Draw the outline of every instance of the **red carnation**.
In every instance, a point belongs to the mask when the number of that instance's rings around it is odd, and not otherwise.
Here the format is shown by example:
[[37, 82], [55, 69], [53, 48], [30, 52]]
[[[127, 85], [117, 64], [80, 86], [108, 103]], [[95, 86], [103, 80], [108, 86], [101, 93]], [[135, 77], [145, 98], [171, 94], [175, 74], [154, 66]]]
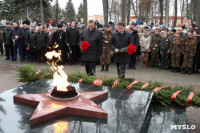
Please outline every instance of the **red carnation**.
[[131, 55], [136, 52], [136, 48], [137, 50], [136, 46], [131, 43], [130, 44], [128, 47], [127, 52], [130, 56]]
[[89, 48], [90, 44], [86, 41], [82, 41], [81, 45], [80, 45], [83, 52], [84, 52]]

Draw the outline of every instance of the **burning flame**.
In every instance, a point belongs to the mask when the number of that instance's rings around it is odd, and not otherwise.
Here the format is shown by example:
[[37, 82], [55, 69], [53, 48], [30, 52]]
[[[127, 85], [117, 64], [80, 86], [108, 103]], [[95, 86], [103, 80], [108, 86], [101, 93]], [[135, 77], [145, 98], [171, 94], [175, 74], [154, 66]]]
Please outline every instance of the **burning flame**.
[[62, 121], [58, 122], [54, 124], [53, 125], [54, 129], [54, 133], [65, 133], [63, 132], [67, 131], [68, 127], [68, 123], [66, 122], [60, 122]]
[[[58, 52], [54, 50], [53, 51], [47, 52], [45, 55], [49, 61], [50, 62], [46, 62], [50, 65], [51, 65], [51, 69], [52, 69], [54, 73], [53, 74], [53, 85], [56, 86], [58, 91], [68, 91], [67, 88], [67, 87], [69, 84], [67, 80], [68, 78], [67, 74], [64, 72], [62, 64], [61, 66], [57, 66], [57, 62], [60, 61], [61, 61], [61, 51], [58, 51]], [[56, 48], [59, 46], [57, 45], [54, 47]]]

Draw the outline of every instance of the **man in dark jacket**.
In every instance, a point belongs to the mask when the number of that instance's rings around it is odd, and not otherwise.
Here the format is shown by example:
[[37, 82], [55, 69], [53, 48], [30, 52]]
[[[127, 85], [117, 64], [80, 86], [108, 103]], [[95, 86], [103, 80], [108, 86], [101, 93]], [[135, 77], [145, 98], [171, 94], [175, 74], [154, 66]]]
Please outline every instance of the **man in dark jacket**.
[[94, 75], [95, 73], [96, 63], [101, 56], [102, 52], [102, 32], [95, 28], [95, 24], [93, 20], [89, 20], [88, 24], [88, 28], [82, 31], [84, 32], [81, 33], [81, 37], [80, 41], [87, 41], [90, 45], [88, 49], [84, 52], [83, 53], [82, 58], [85, 63], [85, 68], [88, 75]]
[[12, 36], [13, 41], [14, 45], [14, 56], [12, 61], [16, 61], [17, 57], [17, 49], [19, 49], [20, 61], [23, 62], [23, 51], [22, 47], [24, 42], [24, 33], [23, 29], [19, 27], [19, 24], [16, 20], [13, 24], [14, 28]]
[[62, 29], [62, 24], [59, 24], [57, 25], [58, 29], [55, 33], [54, 31], [54, 34], [52, 36], [52, 43], [53, 45], [57, 44], [59, 45], [58, 49], [61, 50], [62, 59], [63, 60], [59, 63], [64, 64], [66, 63], [67, 55], [67, 46], [66, 39], [67, 41], [66, 37], [67, 37], [65, 33]]
[[114, 33], [110, 41], [110, 46], [112, 50], [113, 50], [115, 54], [114, 55], [114, 62], [115, 62], [117, 66], [118, 74], [119, 78], [123, 79], [124, 77], [125, 79], [125, 68], [127, 63], [129, 63], [130, 58], [129, 54], [125, 51], [122, 51], [120, 50], [127, 47], [131, 44], [129, 43], [133, 43], [133, 40], [131, 34], [125, 31], [125, 24], [121, 22], [119, 22], [117, 28], [118, 31]]
[[25, 59], [26, 53], [27, 52], [26, 49], [29, 44], [30, 40], [30, 33], [29, 28], [28, 28], [26, 23], [24, 23], [23, 26], [24, 33], [24, 37], [23, 50], [23, 59]]
[[48, 45], [48, 35], [45, 33], [44, 28], [43, 26], [40, 26], [38, 31], [35, 37], [35, 45], [37, 53], [37, 59], [38, 63], [42, 63], [41, 62], [42, 59], [44, 62], [45, 58], [44, 56], [46, 48]]
[[35, 38], [36, 36], [35, 27], [36, 29], [35, 25], [32, 25], [31, 28], [31, 30], [29, 34], [30, 34], [30, 38], [29, 47], [30, 51], [28, 57], [27, 57], [29, 61], [36, 61], [36, 56], [37, 54], [35, 48]]
[[[130, 26], [127, 30], [128, 33], [129, 31], [132, 35], [133, 39], [133, 44], [137, 46], [139, 45], [139, 36], [137, 32], [137, 30], [136, 30], [131, 27]], [[130, 60], [129, 67], [126, 69], [132, 69], [130, 68], [135, 69], [136, 69], [136, 65], [135, 67], [136, 63], [136, 59], [137, 53], [132, 53], [134, 54], [130, 55]]]
[[78, 52], [77, 49], [78, 51], [77, 47], [79, 46], [79, 30], [75, 27], [76, 23], [77, 22], [73, 21], [71, 23], [71, 27], [68, 28], [66, 33], [67, 37], [67, 46], [71, 48], [72, 52], [70, 55], [70, 64], [74, 64], [75, 61], [77, 56], [76, 56]]
[[5, 49], [6, 55], [6, 59], [4, 60], [10, 60], [10, 57], [13, 58], [13, 49], [12, 34], [12, 30], [10, 26], [10, 22], [7, 22], [6, 25], [6, 27], [3, 32], [2, 39]]

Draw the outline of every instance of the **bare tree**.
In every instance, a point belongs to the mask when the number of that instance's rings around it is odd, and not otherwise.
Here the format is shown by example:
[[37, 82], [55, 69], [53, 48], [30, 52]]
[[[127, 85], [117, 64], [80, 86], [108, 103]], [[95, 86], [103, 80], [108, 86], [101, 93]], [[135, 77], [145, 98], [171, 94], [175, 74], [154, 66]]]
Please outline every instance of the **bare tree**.
[[108, 0], [102, 0], [103, 6], [104, 19], [104, 23], [107, 24], [108, 22]]
[[87, 4], [87, 0], [83, 0], [83, 21], [87, 26], [87, 23], [88, 19], [87, 21], [88, 17]]
[[173, 27], [176, 27], [177, 21], [177, 0], [175, 0], [175, 5], [174, 3], [175, 8], [174, 13], [175, 11], [174, 20]]
[[40, 8], [41, 20], [42, 25], [44, 25], [44, 19], [43, 6], [43, 0], [40, 0]]
[[121, 21], [125, 23], [125, 0], [121, 0]]
[[128, 5], [127, 9], [128, 7], [127, 20], [127, 25], [129, 25], [130, 20], [130, 16], [131, 4], [131, 0], [128, 0], [128, 2], [127, 7]]
[[165, 5], [165, 26], [168, 27], [169, 25], [169, 1], [168, 0], [164, 1], [166, 2]]
[[183, 21], [184, 15], [183, 17], [184, 11], [184, 6], [185, 8], [184, 0], [182, 0], [182, 4], [180, 4], [181, 14], [181, 25], [183, 25]]
[[164, 24], [163, 23], [163, 0], [159, 0], [160, 10], [160, 25]]

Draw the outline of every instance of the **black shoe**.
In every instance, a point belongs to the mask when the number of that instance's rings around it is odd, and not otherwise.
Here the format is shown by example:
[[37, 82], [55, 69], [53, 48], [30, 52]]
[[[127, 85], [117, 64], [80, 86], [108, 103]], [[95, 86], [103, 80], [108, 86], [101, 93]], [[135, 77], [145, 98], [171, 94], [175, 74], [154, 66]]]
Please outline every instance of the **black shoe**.
[[135, 69], [133, 70], [136, 70], [136, 67], [135, 66], [131, 68]]
[[102, 65], [101, 71], [104, 71], [104, 65]]
[[16, 61], [16, 59], [12, 59], [12, 61]]
[[160, 69], [162, 70], [166, 67], [163, 66], [162, 65]]
[[23, 58], [22, 60], [19, 61], [22, 62], [23, 62]]
[[188, 68], [188, 74], [191, 75], [192, 73], [192, 68]]
[[106, 65], [105, 71], [108, 71], [108, 67], [110, 66]]
[[10, 58], [6, 58], [5, 60], [10, 60]]
[[178, 72], [178, 68], [175, 68], [173, 72], [176, 72], [174, 73]]
[[130, 66], [128, 67], [127, 68], [127, 69], [131, 69], [131, 66]]

